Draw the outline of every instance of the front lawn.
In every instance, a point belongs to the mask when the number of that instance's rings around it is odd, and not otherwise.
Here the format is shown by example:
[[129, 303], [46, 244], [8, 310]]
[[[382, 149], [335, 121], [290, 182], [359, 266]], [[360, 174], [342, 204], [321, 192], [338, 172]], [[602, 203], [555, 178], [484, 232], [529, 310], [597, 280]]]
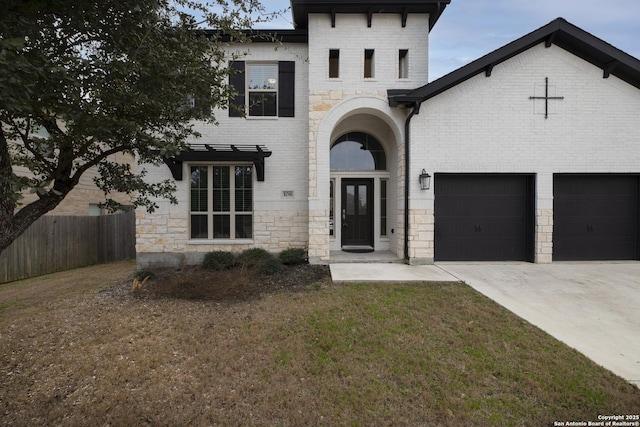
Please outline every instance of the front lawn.
[[[0, 379], [0, 423], [7, 425], [190, 425], [295, 426], [305, 425], [544, 426], [559, 421], [597, 421], [598, 415], [634, 414], [640, 406], [640, 391], [463, 284], [333, 285], [324, 273], [298, 266], [282, 282], [267, 276], [262, 284], [250, 271], [238, 276], [193, 270], [157, 276], [142, 293], [132, 294], [130, 277], [109, 288], [89, 268], [76, 270], [83, 284], [81, 293], [59, 285], [53, 274], [35, 284], [27, 281], [0, 286]], [[20, 299], [21, 285], [31, 297]], [[242, 292], [230, 292], [232, 280]], [[181, 293], [171, 286], [196, 290]], [[35, 287], [47, 298], [36, 299]], [[294, 276], [302, 283], [291, 283]]]

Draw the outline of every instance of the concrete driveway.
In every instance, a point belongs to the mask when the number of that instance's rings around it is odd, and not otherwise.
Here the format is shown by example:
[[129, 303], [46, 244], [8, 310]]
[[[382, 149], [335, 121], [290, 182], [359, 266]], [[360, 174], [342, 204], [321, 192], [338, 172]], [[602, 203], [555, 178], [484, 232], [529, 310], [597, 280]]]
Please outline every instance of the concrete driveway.
[[598, 263], [556, 263], [550, 264], [510, 263], [438, 263], [439, 267], [531, 323], [584, 354], [597, 363], [640, 387], [640, 262]]

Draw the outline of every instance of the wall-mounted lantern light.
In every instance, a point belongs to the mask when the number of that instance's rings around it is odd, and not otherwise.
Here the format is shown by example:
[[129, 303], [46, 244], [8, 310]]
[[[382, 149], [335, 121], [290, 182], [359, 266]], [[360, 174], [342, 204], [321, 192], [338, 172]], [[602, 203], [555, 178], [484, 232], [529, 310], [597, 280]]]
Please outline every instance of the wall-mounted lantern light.
[[419, 181], [421, 190], [428, 190], [430, 187], [431, 176], [423, 169], [420, 175], [419, 176]]

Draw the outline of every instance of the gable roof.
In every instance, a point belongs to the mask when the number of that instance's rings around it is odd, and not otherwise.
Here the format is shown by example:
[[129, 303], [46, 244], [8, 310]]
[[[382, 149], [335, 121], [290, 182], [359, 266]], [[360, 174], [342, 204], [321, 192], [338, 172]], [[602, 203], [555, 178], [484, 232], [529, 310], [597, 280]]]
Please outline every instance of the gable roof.
[[493, 67], [543, 42], [548, 47], [554, 44], [602, 69], [604, 78], [613, 75], [640, 89], [640, 60], [620, 50], [561, 18], [558, 18], [548, 24], [446, 75], [417, 89], [409, 90], [388, 90], [389, 104], [394, 107], [401, 105], [409, 106], [422, 102], [439, 94], [483, 72], [490, 77]]
[[426, 13], [430, 14], [429, 23], [429, 30], [433, 27], [451, 0], [290, 0], [294, 22], [297, 29], [306, 29], [308, 24], [308, 13], [320, 13], [333, 15], [336, 13], [360, 13], [364, 14], [383, 13], [393, 13], [400, 14], [404, 16], [409, 13]]

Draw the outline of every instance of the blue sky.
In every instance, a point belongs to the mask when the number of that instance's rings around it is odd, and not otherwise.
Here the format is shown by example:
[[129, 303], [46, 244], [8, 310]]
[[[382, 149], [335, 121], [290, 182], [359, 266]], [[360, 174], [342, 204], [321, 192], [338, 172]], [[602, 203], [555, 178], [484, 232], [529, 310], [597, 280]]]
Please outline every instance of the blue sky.
[[[640, 0], [452, 0], [432, 31], [430, 39], [430, 81], [438, 78], [560, 17], [633, 56], [640, 59]], [[262, 28], [293, 28], [291, 14], [288, 10], [282, 17]], [[262, 2], [269, 11], [282, 10], [289, 7], [289, 0], [263, 0]]]

